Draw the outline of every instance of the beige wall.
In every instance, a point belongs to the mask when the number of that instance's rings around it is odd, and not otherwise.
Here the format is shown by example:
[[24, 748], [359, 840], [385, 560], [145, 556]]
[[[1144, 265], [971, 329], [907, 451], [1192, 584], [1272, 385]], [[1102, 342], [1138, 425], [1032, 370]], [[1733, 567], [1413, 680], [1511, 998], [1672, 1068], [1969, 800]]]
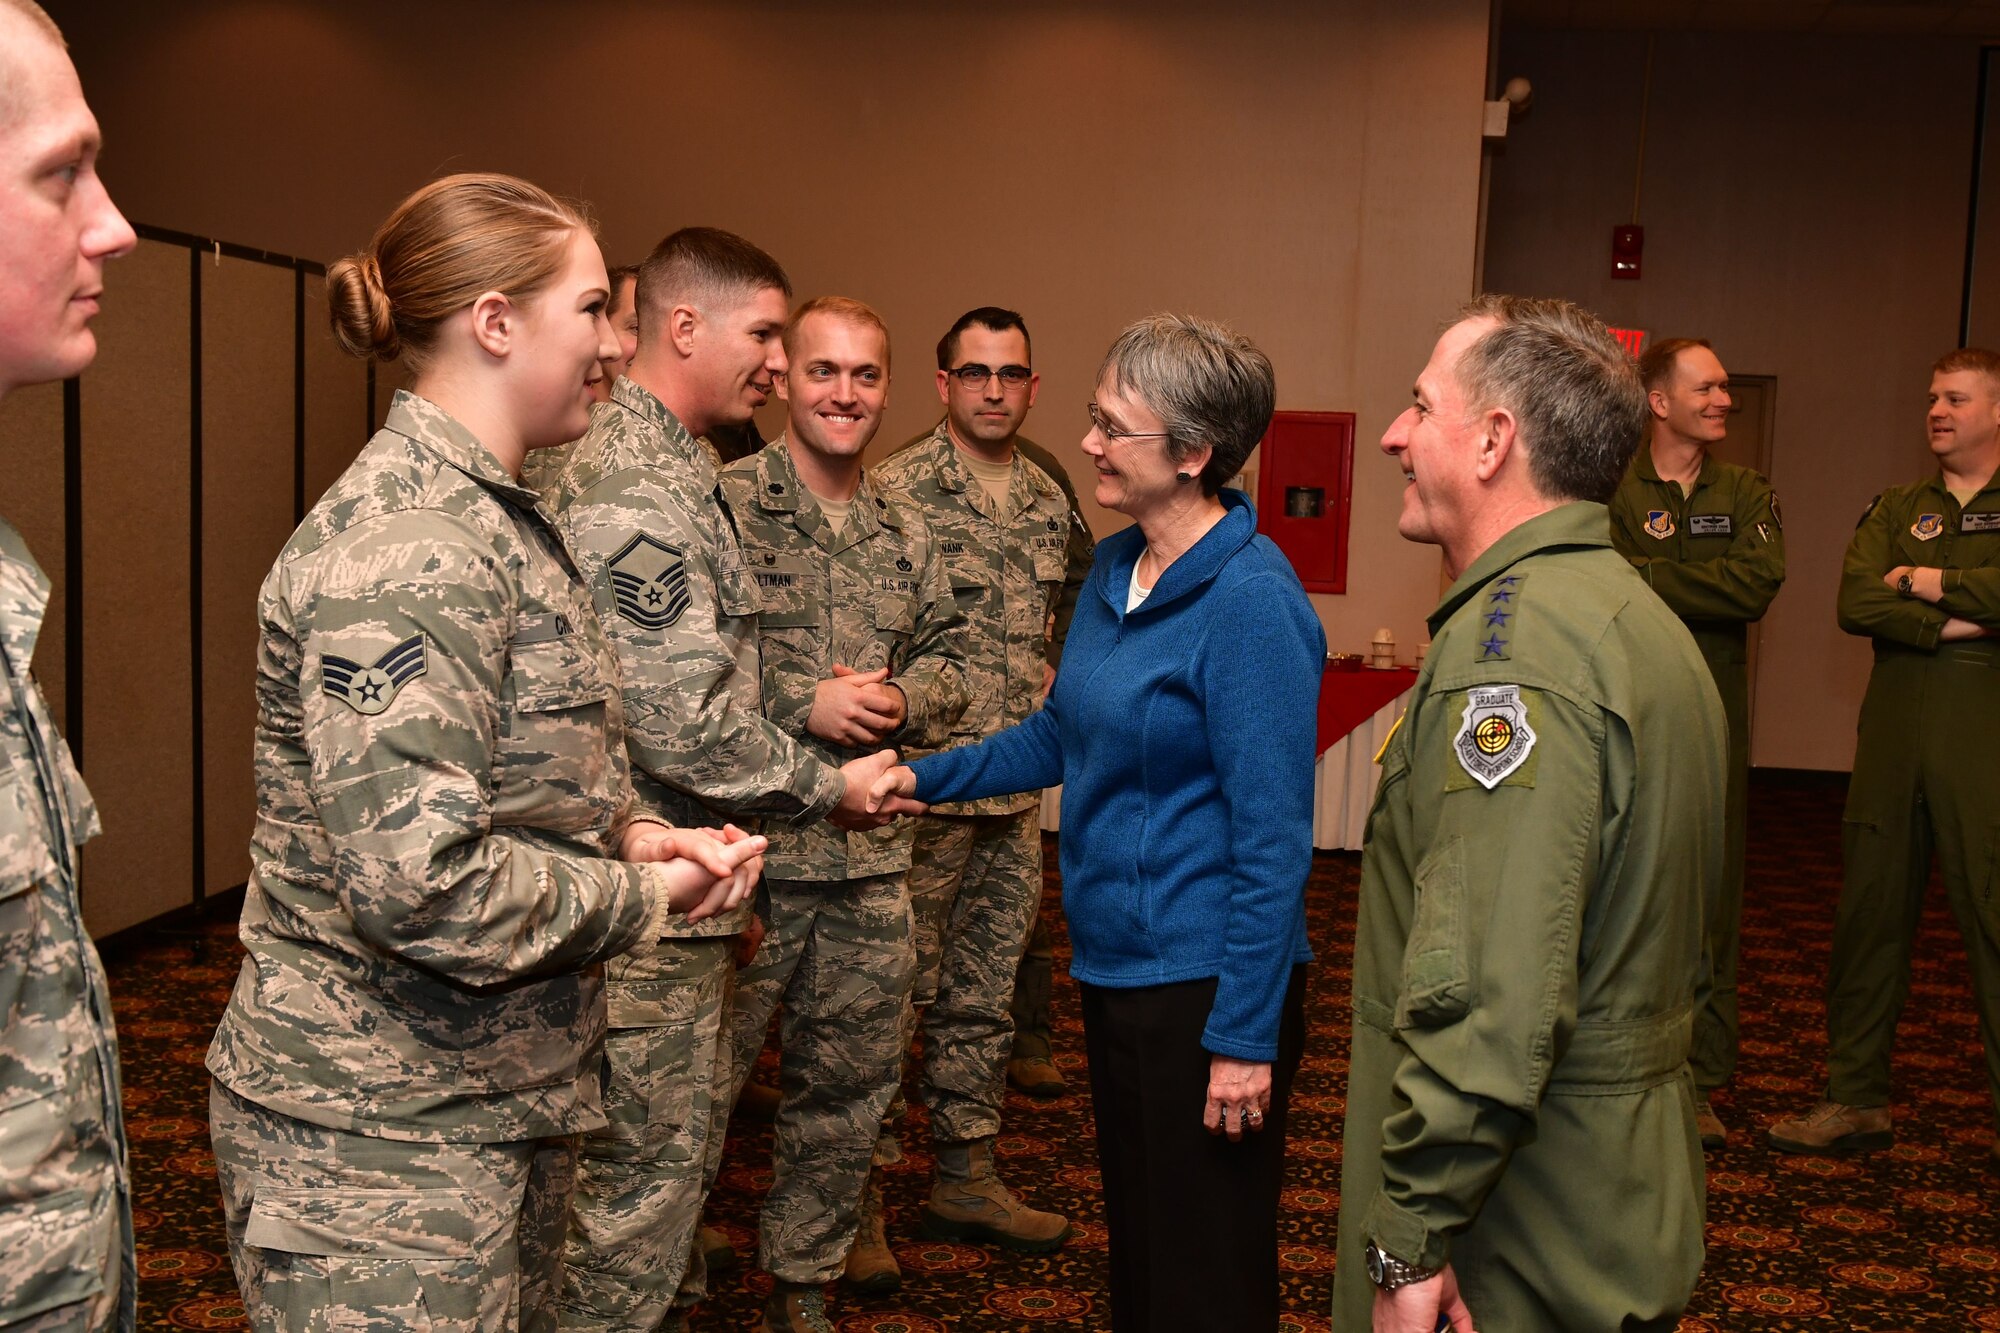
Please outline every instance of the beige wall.
[[1610, 229], [1630, 218], [1645, 38], [1637, 34], [1517, 31], [1503, 39], [1499, 75], [1531, 78], [1536, 102], [1514, 125], [1493, 171], [1485, 278], [1490, 288], [1570, 297], [1653, 336], [1708, 335], [1730, 370], [1778, 378], [1772, 478], [1782, 497], [1790, 566], [1788, 582], [1764, 624], [1752, 746], [1755, 764], [1841, 771], [1852, 766], [1854, 720], [1871, 661], [1866, 643], [1839, 632], [1833, 610], [1841, 554], [1866, 501], [1882, 489], [1928, 470], [1921, 424], [1929, 362], [1955, 342], [1961, 291], [1978, 47], [1970, 40], [1673, 34], [1658, 39], [1643, 192], [1644, 277], [1633, 283], [1608, 278]]
[[[1335, 645], [1356, 648], [1384, 623], [1412, 645], [1437, 591], [1437, 558], [1394, 537], [1401, 478], [1373, 446], [1404, 400], [1440, 319], [1470, 292], [1488, 12], [1486, 0], [1325, 0], [1226, 7], [1188, 1], [1028, 4], [997, 10], [913, 3], [386, 3], [145, 4], [99, 0], [57, 6], [111, 146], [105, 173], [128, 213], [152, 223], [326, 260], [358, 247], [399, 196], [442, 169], [502, 168], [593, 202], [611, 258], [633, 259], [670, 228], [698, 221], [740, 229], [784, 260], [803, 295], [839, 290], [876, 303], [895, 330], [900, 371], [883, 440], [900, 440], [936, 418], [932, 345], [959, 311], [989, 301], [1022, 309], [1033, 329], [1044, 389], [1028, 429], [1073, 467], [1097, 357], [1123, 322], [1157, 308], [1185, 308], [1234, 322], [1274, 356], [1281, 407], [1359, 412], [1350, 594], [1317, 600]], [[1123, 525], [1088, 502], [1100, 532]]]

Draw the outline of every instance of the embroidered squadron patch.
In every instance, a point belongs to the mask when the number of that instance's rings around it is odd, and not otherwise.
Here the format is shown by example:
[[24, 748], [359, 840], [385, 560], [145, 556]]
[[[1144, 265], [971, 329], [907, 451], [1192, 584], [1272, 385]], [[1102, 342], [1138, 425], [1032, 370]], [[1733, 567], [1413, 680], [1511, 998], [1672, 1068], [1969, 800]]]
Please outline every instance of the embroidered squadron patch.
[[1648, 512], [1644, 529], [1650, 537], [1663, 540], [1673, 535], [1677, 529], [1670, 511], [1652, 510]]
[[1910, 529], [1911, 534], [1920, 541], [1928, 541], [1940, 536], [1944, 529], [1943, 516], [1938, 513], [1924, 513], [1919, 515]]
[[373, 716], [384, 712], [391, 704], [405, 683], [427, 672], [427, 645], [423, 636], [418, 634], [394, 646], [369, 666], [331, 653], [321, 655], [321, 669], [324, 693], [346, 704], [362, 715]]
[[657, 631], [675, 624], [691, 603], [683, 552], [644, 534], [637, 534], [607, 563], [618, 612], [644, 629]]
[[1490, 791], [1528, 759], [1537, 738], [1529, 723], [1527, 706], [1515, 684], [1471, 688], [1460, 729], [1454, 739], [1454, 749], [1465, 772]]

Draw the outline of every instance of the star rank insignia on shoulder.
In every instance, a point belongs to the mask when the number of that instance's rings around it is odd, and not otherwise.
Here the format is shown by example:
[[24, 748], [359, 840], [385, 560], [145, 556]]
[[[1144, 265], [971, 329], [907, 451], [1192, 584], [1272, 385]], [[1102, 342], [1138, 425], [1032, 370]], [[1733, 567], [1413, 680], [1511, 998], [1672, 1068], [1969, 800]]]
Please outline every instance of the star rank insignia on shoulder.
[[683, 551], [642, 533], [634, 535], [607, 564], [617, 611], [643, 629], [657, 631], [675, 624], [691, 603]]
[[321, 654], [322, 691], [365, 716], [378, 715], [388, 709], [405, 683], [427, 672], [427, 645], [422, 633], [398, 643], [369, 665], [331, 653]]
[[1519, 614], [1516, 603], [1524, 583], [1523, 576], [1510, 574], [1494, 580], [1488, 589], [1480, 626], [1483, 637], [1476, 641], [1475, 661], [1480, 662], [1507, 660], [1512, 620]]
[[1460, 728], [1453, 740], [1453, 749], [1465, 773], [1489, 791], [1525, 764], [1538, 738], [1529, 723], [1528, 707], [1517, 684], [1476, 687], [1469, 690]]

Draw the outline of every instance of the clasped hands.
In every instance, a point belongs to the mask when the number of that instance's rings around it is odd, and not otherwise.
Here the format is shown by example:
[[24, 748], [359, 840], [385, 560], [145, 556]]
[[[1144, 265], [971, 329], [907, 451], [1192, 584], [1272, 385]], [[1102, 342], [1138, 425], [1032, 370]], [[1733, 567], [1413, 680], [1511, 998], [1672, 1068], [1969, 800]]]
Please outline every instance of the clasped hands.
[[676, 828], [647, 820], [635, 820], [626, 827], [620, 841], [619, 859], [628, 862], [662, 862], [670, 909], [694, 923], [733, 908], [747, 898], [760, 875], [767, 840], [729, 824], [719, 828]]
[[[888, 667], [859, 672], [836, 662], [831, 679], [818, 682], [806, 727], [810, 734], [850, 749], [881, 744], [902, 725], [907, 716], [907, 700], [900, 688], [888, 682]], [[829, 822], [849, 831], [864, 831], [884, 826], [897, 816], [925, 813], [927, 806], [912, 800], [874, 801], [873, 790], [884, 773], [895, 766], [898, 755], [891, 749], [860, 757], [842, 766], [845, 788], [839, 803], [827, 816]]]

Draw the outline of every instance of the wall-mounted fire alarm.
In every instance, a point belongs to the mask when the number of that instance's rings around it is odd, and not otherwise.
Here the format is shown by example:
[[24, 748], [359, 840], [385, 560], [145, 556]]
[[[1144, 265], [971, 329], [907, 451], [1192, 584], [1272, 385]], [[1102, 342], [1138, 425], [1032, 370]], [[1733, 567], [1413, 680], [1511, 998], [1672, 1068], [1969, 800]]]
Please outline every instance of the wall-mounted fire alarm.
[[1612, 235], [1612, 255], [1611, 276], [1615, 279], [1638, 279], [1641, 275], [1641, 265], [1644, 237], [1644, 227], [1636, 224], [1622, 224], [1614, 227]]

